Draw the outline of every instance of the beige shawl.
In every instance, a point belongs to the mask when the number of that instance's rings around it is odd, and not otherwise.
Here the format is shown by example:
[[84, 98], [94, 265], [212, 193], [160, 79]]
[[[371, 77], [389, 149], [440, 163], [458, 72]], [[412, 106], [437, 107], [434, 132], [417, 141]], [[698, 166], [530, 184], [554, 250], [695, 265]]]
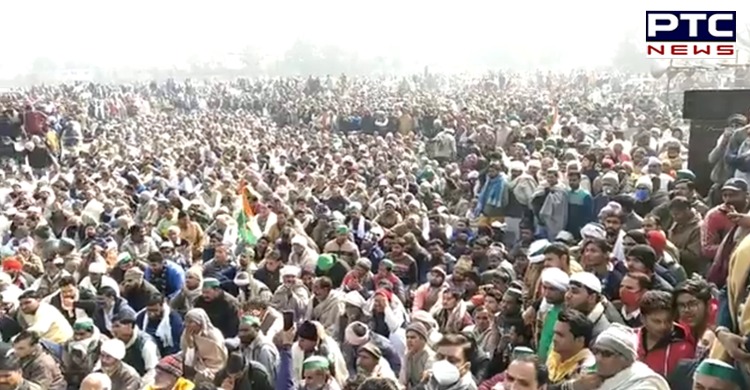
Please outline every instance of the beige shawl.
[[[201, 377], [212, 380], [215, 374], [225, 365], [228, 355], [225, 345], [223, 335], [211, 322], [206, 312], [203, 309], [197, 308], [189, 310], [185, 317], [185, 324], [186, 326], [181, 338], [181, 348], [185, 356], [184, 363], [186, 366], [191, 367], [196, 371], [197, 377]], [[200, 329], [196, 334], [191, 334], [187, 331], [189, 322], [193, 322], [200, 325]]]
[[313, 321], [319, 321], [324, 328], [327, 334], [335, 340], [340, 340], [338, 333], [339, 333], [339, 322], [340, 318], [344, 313], [344, 305], [339, 291], [335, 290], [331, 290], [326, 298], [322, 301], [315, 305], [314, 299], [311, 299], [309, 304], [307, 317]]

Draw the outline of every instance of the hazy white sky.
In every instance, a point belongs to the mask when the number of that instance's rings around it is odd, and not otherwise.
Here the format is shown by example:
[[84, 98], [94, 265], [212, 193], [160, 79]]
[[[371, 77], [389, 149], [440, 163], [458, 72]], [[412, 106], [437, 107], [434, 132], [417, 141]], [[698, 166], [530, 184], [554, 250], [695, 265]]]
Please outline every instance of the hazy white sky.
[[75, 61], [94, 62], [104, 65], [165, 65], [200, 56], [209, 58], [250, 45], [270, 55], [281, 53], [298, 38], [317, 43], [335, 44], [367, 54], [399, 55], [407, 62], [439, 63], [446, 67], [470, 64], [472, 59], [490, 48], [512, 48], [520, 58], [534, 57], [546, 52], [555, 53], [563, 64], [607, 64], [618, 41], [628, 36], [642, 43], [645, 35], [645, 10], [737, 10], [740, 24], [750, 19], [750, 3], [737, 0], [698, 1], [660, 0], [628, 2], [613, 2], [585, 0], [562, 3], [555, 1], [513, 1], [381, 0], [377, 1], [311, 0], [242, 1], [236, 0], [148, 0], [110, 1], [78, 0], [37, 0], [4, 4], [5, 14], [18, 16], [4, 19], [4, 31], [16, 31], [23, 40], [6, 40], [6, 53], [17, 53], [13, 58], [3, 56], [0, 67], [6, 70], [26, 67], [35, 57], [46, 56], [60, 62]]

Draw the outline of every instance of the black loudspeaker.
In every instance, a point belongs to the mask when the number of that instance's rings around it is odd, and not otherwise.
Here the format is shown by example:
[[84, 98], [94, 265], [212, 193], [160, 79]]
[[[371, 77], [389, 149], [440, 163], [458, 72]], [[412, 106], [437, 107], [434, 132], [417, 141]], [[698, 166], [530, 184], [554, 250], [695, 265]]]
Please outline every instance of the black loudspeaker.
[[730, 115], [740, 113], [747, 115], [750, 107], [750, 89], [736, 89], [734, 90], [695, 90], [685, 91], [683, 99], [683, 118], [692, 120], [694, 119], [712, 121], [722, 120], [726, 121]]
[[684, 92], [683, 109], [683, 118], [691, 120], [688, 156], [688, 168], [695, 173], [697, 190], [702, 194], [706, 194], [712, 184], [710, 177], [710, 173], [713, 167], [708, 161], [708, 154], [716, 144], [718, 138], [728, 124], [727, 120], [731, 115], [739, 113], [748, 116], [748, 108], [750, 108], [750, 89], [738, 89], [734, 90], [693, 90]]

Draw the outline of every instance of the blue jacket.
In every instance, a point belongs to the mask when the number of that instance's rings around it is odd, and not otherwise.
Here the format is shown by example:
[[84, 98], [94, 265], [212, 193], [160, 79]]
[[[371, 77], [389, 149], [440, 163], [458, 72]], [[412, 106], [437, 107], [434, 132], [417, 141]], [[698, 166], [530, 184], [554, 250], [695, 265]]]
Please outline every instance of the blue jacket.
[[594, 221], [595, 221], [594, 206], [594, 201], [588, 191], [581, 189], [568, 191], [568, 219], [566, 225], [566, 230], [571, 233], [577, 238], [580, 238], [580, 229], [588, 223]]
[[[165, 295], [170, 299], [180, 292], [180, 291], [184, 285], [185, 279], [185, 270], [172, 261], [166, 260], [163, 271], [166, 282], [165, 291]], [[153, 276], [150, 267], [147, 267], [144, 274], [144, 278], [148, 281], [151, 282]]]
[[[113, 336], [110, 330], [106, 328], [105, 311], [104, 307], [95, 301], [83, 301], [77, 303], [77, 307], [84, 309], [85, 311], [94, 313], [92, 317], [95, 325], [103, 335], [112, 338]], [[136, 314], [133, 308], [129, 306], [128, 302], [124, 299], [120, 297], [116, 297], [116, 298], [113, 310], [113, 317], [120, 316], [135, 316]]]
[[381, 261], [385, 258], [385, 253], [379, 245], [380, 244], [374, 244], [371, 249], [366, 252], [361, 253], [361, 257], [367, 257], [371, 262], [371, 270], [374, 274], [378, 272], [379, 265]]
[[147, 314], [145, 309], [139, 312], [136, 317], [136, 325], [143, 331], [150, 335], [158, 347], [161, 356], [167, 356], [180, 352], [180, 342], [184, 327], [184, 322], [180, 315], [174, 311], [170, 311], [168, 321], [169, 319], [172, 341], [171, 346], [165, 346], [162, 340], [156, 333], [159, 323], [154, 321], [149, 321], [148, 326], [143, 330], [144, 319]]
[[280, 356], [280, 362], [276, 377], [275, 390], [295, 390], [291, 347], [281, 347], [278, 349]]
[[732, 147], [727, 147], [725, 154], [724, 160], [728, 167], [734, 170], [738, 170], [742, 172], [750, 172], [750, 158], [744, 154], [746, 150], [743, 150], [745, 140], [735, 151]]

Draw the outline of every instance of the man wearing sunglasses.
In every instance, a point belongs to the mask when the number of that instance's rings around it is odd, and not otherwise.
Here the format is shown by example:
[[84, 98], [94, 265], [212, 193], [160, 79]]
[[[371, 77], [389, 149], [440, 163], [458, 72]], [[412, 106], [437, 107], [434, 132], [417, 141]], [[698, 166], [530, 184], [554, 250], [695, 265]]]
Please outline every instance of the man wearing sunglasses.
[[598, 388], [612, 390], [621, 390], [643, 388], [647, 388], [655, 390], [666, 390], [670, 388], [665, 379], [651, 369], [644, 363], [637, 361], [637, 338], [633, 329], [621, 324], [613, 323], [598, 336], [592, 349], [596, 359], [596, 374], [602, 381], [601, 386], [593, 387], [592, 389]]

